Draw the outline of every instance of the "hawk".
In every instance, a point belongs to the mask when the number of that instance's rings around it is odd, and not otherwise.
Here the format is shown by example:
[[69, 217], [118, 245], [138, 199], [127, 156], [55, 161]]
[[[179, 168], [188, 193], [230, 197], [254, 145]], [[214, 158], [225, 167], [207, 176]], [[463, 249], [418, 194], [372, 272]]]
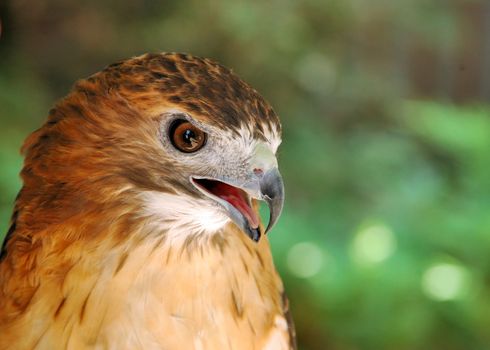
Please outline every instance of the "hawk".
[[[0, 349], [295, 349], [295, 336], [282, 283], [274, 266], [266, 233], [277, 221], [283, 207], [284, 189], [275, 154], [281, 140], [281, 124], [270, 105], [253, 89], [228, 69], [211, 60], [178, 53], [147, 54], [110, 65], [100, 72], [76, 83], [72, 91], [51, 110], [45, 124], [27, 138], [22, 148], [25, 160], [21, 174], [23, 185], [16, 200], [10, 228], [1, 253], [0, 268]], [[270, 208], [270, 218], [265, 231], [258, 214], [258, 200], [264, 200]]]

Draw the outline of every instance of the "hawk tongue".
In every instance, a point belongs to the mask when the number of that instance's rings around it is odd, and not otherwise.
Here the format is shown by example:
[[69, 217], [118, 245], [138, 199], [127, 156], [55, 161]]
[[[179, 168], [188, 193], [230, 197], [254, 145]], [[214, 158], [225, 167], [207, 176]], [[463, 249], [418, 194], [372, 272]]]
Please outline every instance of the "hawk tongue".
[[213, 185], [212, 189], [210, 189], [213, 194], [233, 205], [247, 220], [251, 228], [256, 229], [259, 227], [259, 219], [257, 213], [252, 209], [248, 203], [247, 195], [240, 189], [224, 183], [216, 181]]

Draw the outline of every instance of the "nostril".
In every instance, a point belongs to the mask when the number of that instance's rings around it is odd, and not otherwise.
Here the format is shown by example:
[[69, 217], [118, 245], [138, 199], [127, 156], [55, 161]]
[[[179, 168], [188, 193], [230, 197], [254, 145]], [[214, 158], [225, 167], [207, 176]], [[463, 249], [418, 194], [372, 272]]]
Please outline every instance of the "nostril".
[[263, 170], [260, 168], [254, 168], [253, 171], [256, 176], [261, 177], [263, 174]]

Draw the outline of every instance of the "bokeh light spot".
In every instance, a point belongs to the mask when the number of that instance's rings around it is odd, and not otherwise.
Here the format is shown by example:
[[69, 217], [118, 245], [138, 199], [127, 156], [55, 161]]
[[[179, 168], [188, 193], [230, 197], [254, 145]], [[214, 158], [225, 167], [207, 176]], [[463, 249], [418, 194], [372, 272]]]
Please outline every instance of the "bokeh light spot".
[[465, 269], [461, 266], [455, 264], [445, 263], [438, 263], [428, 268], [425, 272], [422, 278], [422, 288], [428, 297], [435, 300], [443, 301], [455, 299], [462, 295], [466, 283], [465, 278]]
[[302, 242], [293, 246], [289, 251], [287, 257], [287, 262], [290, 272], [299, 278], [307, 278], [316, 275], [321, 269], [324, 259], [322, 251], [316, 244], [308, 242]]
[[361, 265], [366, 265], [379, 263], [385, 260], [393, 254], [396, 248], [396, 240], [390, 228], [382, 224], [378, 224], [374, 225], [371, 225], [361, 229], [356, 235], [352, 243], [351, 252], [353, 259]]

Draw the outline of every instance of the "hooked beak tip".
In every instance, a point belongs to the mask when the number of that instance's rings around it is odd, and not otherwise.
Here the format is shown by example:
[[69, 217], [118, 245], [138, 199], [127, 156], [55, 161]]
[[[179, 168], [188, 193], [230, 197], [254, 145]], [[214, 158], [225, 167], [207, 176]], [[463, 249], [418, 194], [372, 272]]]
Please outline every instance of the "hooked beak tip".
[[263, 201], [264, 199], [268, 205], [270, 214], [268, 225], [265, 231], [266, 235], [270, 231], [277, 221], [281, 214], [283, 208], [284, 202], [284, 186], [281, 174], [276, 167], [264, 173], [260, 181], [260, 189]]

